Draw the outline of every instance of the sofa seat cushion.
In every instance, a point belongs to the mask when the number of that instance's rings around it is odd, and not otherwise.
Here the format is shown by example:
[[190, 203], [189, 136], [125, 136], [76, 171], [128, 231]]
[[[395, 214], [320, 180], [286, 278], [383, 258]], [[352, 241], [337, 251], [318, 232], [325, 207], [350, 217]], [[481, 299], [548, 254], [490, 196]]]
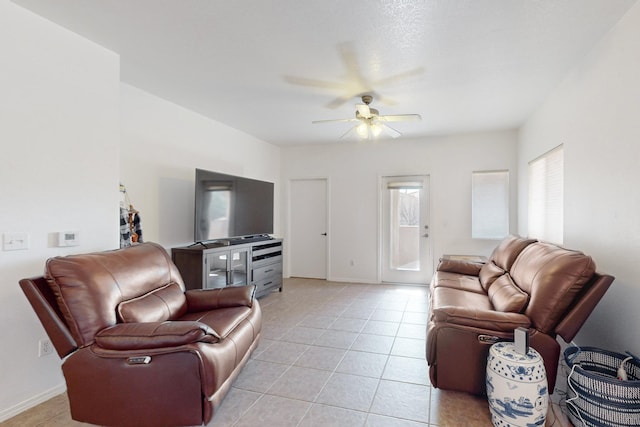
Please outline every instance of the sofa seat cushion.
[[495, 310], [490, 300], [486, 295], [447, 288], [435, 288], [432, 293], [432, 316], [430, 320], [430, 329], [439, 324], [458, 325], [490, 330], [512, 332], [515, 327], [528, 327], [530, 323], [528, 318], [522, 314], [516, 313], [500, 312]]
[[475, 293], [483, 294], [485, 293], [480, 284], [478, 277], [443, 271], [437, 271], [434, 275], [432, 282], [434, 288], [446, 288], [462, 290]]
[[489, 310], [477, 309], [473, 307], [464, 307], [446, 306], [433, 310], [433, 317], [428, 326], [430, 328], [442, 327], [443, 328], [456, 328], [456, 325], [486, 330], [488, 334], [491, 331], [512, 334], [514, 329], [521, 327], [528, 328], [530, 325], [530, 321], [525, 315], [518, 313], [499, 312], [494, 310]]
[[168, 347], [174, 347], [199, 342], [213, 343], [218, 342], [219, 337], [215, 330], [200, 322], [186, 321], [170, 321], [164, 322], [129, 323], [118, 324], [100, 331], [96, 336], [96, 344], [105, 349], [126, 351], [130, 350], [153, 349], [162, 349]]
[[504, 312], [520, 313], [523, 312], [527, 305], [530, 296], [524, 292], [514, 284], [509, 274], [505, 273], [493, 281], [488, 290], [488, 295], [494, 307], [497, 311]]
[[118, 314], [121, 320], [126, 323], [133, 322], [156, 322], [175, 319], [179, 318], [185, 314], [187, 309], [185, 294], [182, 288], [176, 283], [171, 283], [167, 285], [154, 290], [146, 294], [120, 303], [117, 308]]
[[218, 333], [221, 338], [225, 338], [242, 322], [250, 315], [252, 311], [250, 307], [242, 306], [235, 307], [221, 308], [209, 311], [192, 313], [189, 313], [182, 317], [181, 320], [190, 320], [200, 322], [206, 324]]
[[481, 310], [493, 310], [493, 306], [487, 295], [483, 293], [469, 292], [464, 290], [445, 287], [437, 287], [432, 290], [431, 300], [432, 310], [450, 306], [453, 307], [472, 307]]

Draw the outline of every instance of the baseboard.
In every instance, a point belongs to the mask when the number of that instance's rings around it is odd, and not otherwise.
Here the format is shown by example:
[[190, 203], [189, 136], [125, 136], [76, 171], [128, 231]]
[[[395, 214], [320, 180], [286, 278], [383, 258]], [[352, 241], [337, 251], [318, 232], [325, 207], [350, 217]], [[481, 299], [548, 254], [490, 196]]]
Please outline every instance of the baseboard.
[[364, 284], [379, 284], [379, 282], [377, 281], [373, 281], [360, 278], [356, 278], [332, 277], [325, 280], [329, 281], [345, 283]]
[[34, 396], [7, 409], [0, 411], [0, 422], [3, 422], [54, 397], [66, 391], [66, 385], [63, 383], [59, 385]]

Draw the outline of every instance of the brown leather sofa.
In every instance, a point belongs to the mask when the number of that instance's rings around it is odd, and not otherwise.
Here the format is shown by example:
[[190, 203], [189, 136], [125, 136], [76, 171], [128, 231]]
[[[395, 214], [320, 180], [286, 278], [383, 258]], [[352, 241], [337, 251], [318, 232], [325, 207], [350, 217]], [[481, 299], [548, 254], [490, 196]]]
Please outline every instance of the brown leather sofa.
[[182, 278], [164, 248], [154, 243], [145, 243], [128, 248], [105, 252], [52, 258], [47, 261], [45, 276], [21, 280], [20, 285], [46, 330], [58, 354], [63, 360], [62, 369], [66, 382], [72, 418], [79, 421], [106, 426], [169, 426], [200, 425], [208, 421], [257, 345], [261, 331], [261, 311], [258, 301], [254, 299], [255, 287], [247, 286], [208, 290], [185, 290]]
[[513, 329], [520, 327], [528, 328], [530, 346], [539, 352], [544, 360], [550, 393], [554, 390], [560, 353], [557, 334], [567, 342], [572, 340], [615, 278], [609, 275], [597, 273], [593, 259], [580, 252], [565, 249], [554, 245], [510, 235], [501, 242], [485, 264], [443, 259], [439, 264], [430, 286], [430, 313], [427, 329], [426, 357], [428, 362], [431, 382], [437, 388], [461, 391], [477, 394], [485, 394], [486, 363], [489, 346], [498, 341], [513, 340]]

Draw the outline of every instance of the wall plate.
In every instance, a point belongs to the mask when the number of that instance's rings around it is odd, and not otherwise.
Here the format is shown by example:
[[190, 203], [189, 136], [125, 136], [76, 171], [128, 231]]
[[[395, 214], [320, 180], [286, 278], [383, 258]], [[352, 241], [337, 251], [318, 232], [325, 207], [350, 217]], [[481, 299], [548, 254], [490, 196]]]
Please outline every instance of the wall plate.
[[58, 247], [78, 246], [80, 244], [79, 239], [79, 231], [75, 230], [76, 231], [64, 231], [58, 233]]
[[8, 233], [3, 233], [3, 251], [21, 250], [25, 250], [29, 248], [29, 233], [23, 232], [12, 232]]

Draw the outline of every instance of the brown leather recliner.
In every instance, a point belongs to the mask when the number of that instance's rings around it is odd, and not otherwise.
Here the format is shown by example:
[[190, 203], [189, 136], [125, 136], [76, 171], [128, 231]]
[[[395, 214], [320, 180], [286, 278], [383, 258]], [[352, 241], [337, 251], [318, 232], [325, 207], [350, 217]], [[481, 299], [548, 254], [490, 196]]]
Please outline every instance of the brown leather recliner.
[[257, 345], [260, 337], [262, 321], [260, 306], [254, 298], [255, 286], [232, 287], [220, 289], [186, 291], [181, 276], [163, 247], [153, 243], [144, 243], [129, 248], [105, 252], [52, 258], [47, 261], [45, 276], [21, 280], [20, 285], [37, 314], [63, 362], [62, 369], [66, 382], [72, 418], [79, 421], [108, 426], [168, 426], [199, 425], [208, 421]]
[[531, 347], [540, 353], [544, 361], [550, 394], [554, 390], [561, 347], [555, 338], [559, 335], [568, 343], [572, 340], [613, 281], [613, 276], [597, 273], [594, 261], [582, 252], [568, 250], [554, 245], [510, 235], [500, 243], [485, 264], [442, 259], [430, 285], [431, 311], [427, 327], [426, 355], [432, 384], [437, 388], [485, 394], [486, 362], [490, 345], [498, 341], [513, 340], [513, 330], [518, 327], [528, 328]]

